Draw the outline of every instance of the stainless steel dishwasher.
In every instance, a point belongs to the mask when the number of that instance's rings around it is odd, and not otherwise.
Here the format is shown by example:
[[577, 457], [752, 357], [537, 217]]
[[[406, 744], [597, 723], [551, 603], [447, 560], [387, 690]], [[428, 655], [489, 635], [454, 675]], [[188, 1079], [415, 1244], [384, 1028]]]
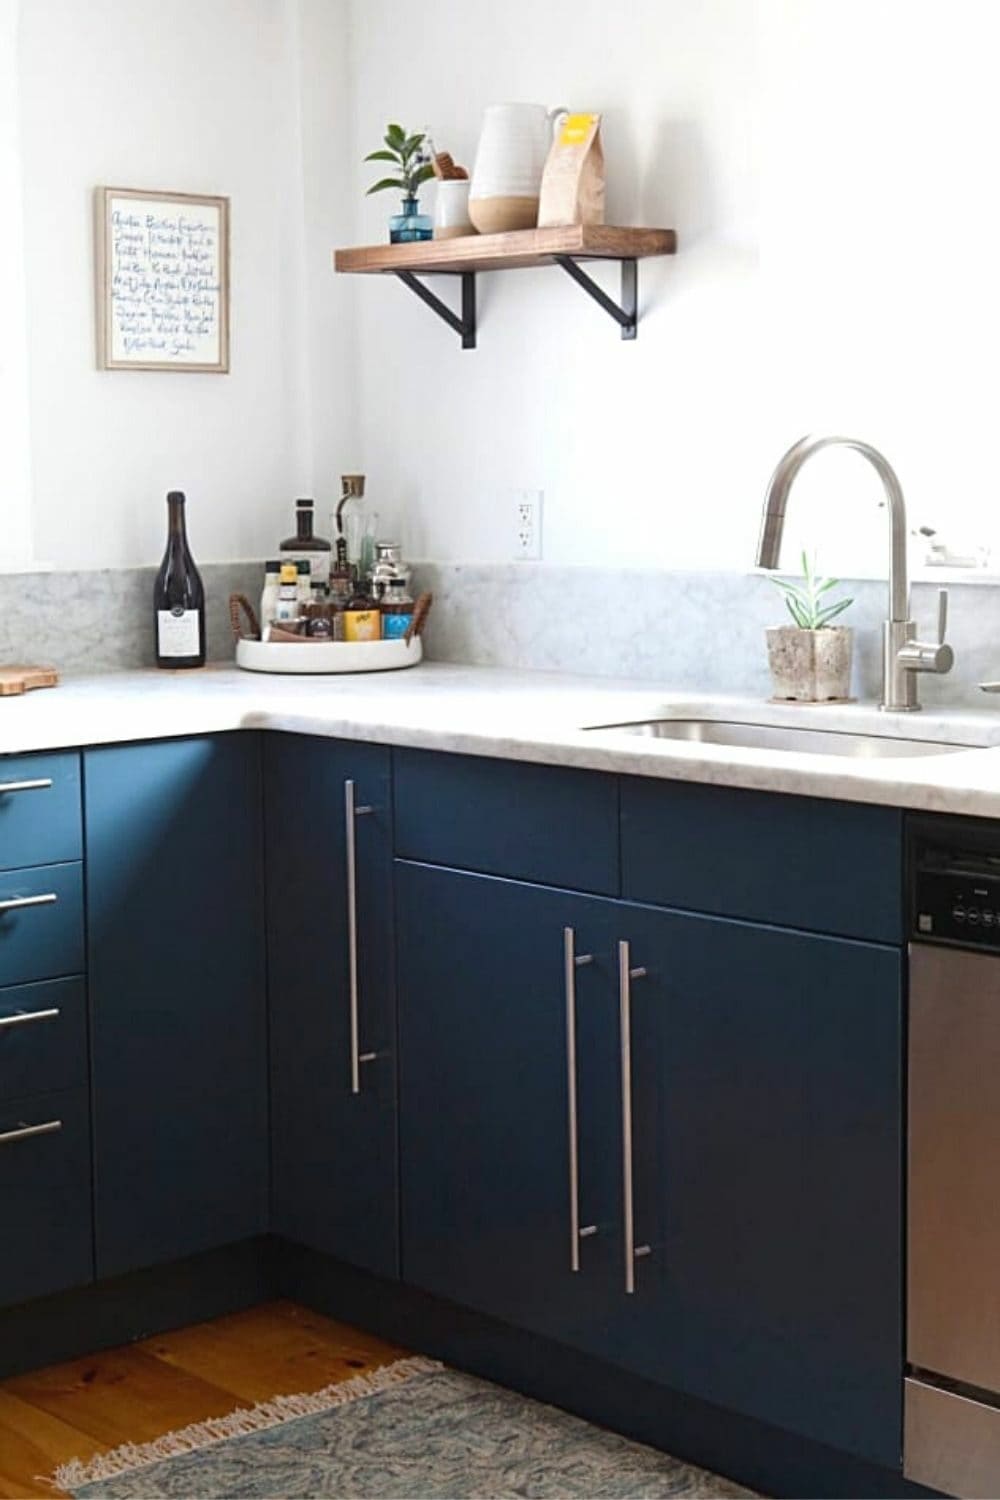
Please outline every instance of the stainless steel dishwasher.
[[908, 1242], [907, 1373], [904, 1402], [904, 1470], [907, 1477], [954, 1496], [1000, 1497], [1000, 824], [936, 818], [912, 820], [909, 833], [910, 980], [908, 1104]]

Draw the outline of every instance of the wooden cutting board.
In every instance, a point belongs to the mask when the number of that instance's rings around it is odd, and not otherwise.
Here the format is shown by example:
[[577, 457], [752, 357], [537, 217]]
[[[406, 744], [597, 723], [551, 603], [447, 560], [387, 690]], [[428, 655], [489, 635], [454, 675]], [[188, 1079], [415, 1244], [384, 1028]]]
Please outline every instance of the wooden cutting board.
[[32, 666], [9, 666], [0, 668], [0, 697], [18, 695], [37, 688], [52, 687], [58, 685], [59, 679], [58, 672], [53, 668]]

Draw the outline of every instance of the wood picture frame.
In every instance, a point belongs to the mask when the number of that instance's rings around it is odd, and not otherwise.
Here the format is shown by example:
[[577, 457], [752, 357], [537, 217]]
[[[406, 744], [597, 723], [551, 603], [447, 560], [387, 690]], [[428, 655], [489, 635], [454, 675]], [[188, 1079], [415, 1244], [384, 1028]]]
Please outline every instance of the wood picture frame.
[[229, 197], [102, 186], [95, 188], [95, 252], [97, 359], [98, 369], [228, 373], [230, 368], [230, 222]]

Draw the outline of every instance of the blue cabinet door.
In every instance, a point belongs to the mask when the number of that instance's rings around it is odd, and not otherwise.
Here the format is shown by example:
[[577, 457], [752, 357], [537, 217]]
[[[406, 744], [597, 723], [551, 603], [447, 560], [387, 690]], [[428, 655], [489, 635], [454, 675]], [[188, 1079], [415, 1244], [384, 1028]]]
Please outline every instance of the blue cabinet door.
[[627, 942], [630, 990], [632, 1172], [623, 1152], [623, 1181], [630, 1174], [634, 1213], [634, 1294], [625, 1294], [625, 1250], [619, 1270], [620, 1302], [609, 1328], [616, 1358], [644, 1376], [891, 1467], [898, 1466], [901, 1446], [902, 1308], [901, 1140], [901, 954], [894, 949], [741, 923], [621, 905], [617, 917], [617, 940]]
[[394, 1003], [391, 868], [391, 787], [389, 753], [385, 748], [274, 733], [265, 739], [265, 802], [272, 1119], [272, 1227], [277, 1234], [390, 1278], [398, 1274], [395, 1007]]
[[242, 733], [90, 750], [84, 756], [89, 979], [92, 1010], [97, 1275], [112, 1275], [254, 1236], [267, 1228], [267, 1097], [259, 751], [257, 736]]
[[[884, 947], [586, 897], [399, 861], [397, 866], [402, 1278], [414, 1285], [592, 1353], [667, 1386], [890, 1466], [899, 1461], [901, 1375], [901, 954]], [[567, 1026], [566, 927], [587, 963], [575, 969], [575, 1070]], [[574, 1159], [579, 1187], [579, 1272], [570, 1267]]]
[[[403, 1281], [500, 1319], [599, 1354], [603, 1352], [619, 1256], [620, 1179], [616, 1163], [618, 1070], [611, 965], [611, 904], [597, 899], [399, 860], [396, 867], [400, 1057], [401, 1232]], [[573, 1215], [574, 1171], [577, 1178], [578, 1215]], [[571, 973], [567, 979], [567, 929]]]

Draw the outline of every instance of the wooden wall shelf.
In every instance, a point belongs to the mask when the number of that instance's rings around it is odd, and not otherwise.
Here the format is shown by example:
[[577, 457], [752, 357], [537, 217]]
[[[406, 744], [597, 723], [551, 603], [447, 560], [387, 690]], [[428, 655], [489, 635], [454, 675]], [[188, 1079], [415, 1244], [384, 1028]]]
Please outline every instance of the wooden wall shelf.
[[[395, 275], [461, 335], [463, 348], [476, 347], [476, 315], [475, 276], [477, 272], [559, 265], [620, 325], [622, 339], [635, 339], [637, 324], [637, 260], [676, 253], [676, 236], [673, 230], [603, 226], [569, 226], [482, 236], [475, 235], [446, 240], [340, 249], [334, 252], [334, 270], [342, 273]], [[621, 300], [619, 304], [607, 295], [578, 263], [595, 260], [618, 261], [621, 267]], [[425, 274], [456, 275], [462, 279], [462, 312], [458, 315], [417, 278]]]

